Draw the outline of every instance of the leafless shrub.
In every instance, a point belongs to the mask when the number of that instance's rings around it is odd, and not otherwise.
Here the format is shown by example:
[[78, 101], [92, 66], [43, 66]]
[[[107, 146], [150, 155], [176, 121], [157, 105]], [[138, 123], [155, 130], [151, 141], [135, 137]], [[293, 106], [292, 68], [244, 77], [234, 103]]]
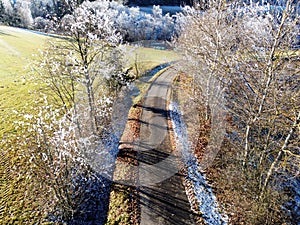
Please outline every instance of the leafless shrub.
[[[222, 94], [226, 97], [224, 102], [219, 102], [220, 108], [225, 106], [230, 120], [231, 130], [228, 130], [228, 137], [234, 146], [232, 158], [233, 164], [226, 162], [220, 162], [224, 168], [231, 164], [229, 178], [238, 177], [242, 181], [229, 182], [233, 191], [238, 191], [242, 185], [245, 194], [250, 194], [252, 199], [250, 204], [245, 204], [244, 209], [251, 211], [247, 213], [248, 223], [255, 224], [271, 224], [275, 221], [284, 221], [285, 216], [281, 212], [280, 207], [286, 200], [288, 195], [282, 190], [284, 185], [280, 177], [292, 177], [293, 170], [287, 170], [293, 162], [293, 167], [299, 165], [299, 136], [299, 119], [300, 113], [299, 102], [299, 60], [293, 47], [297, 34], [298, 16], [294, 14], [292, 1], [287, 0], [284, 12], [277, 14], [263, 11], [261, 6], [253, 6], [235, 7], [233, 3], [229, 6], [220, 1], [214, 2], [206, 11], [194, 13], [193, 18], [178, 41], [178, 46], [185, 54], [188, 67], [184, 67], [194, 78], [195, 85], [199, 86], [206, 99], [206, 114], [209, 119], [211, 96]], [[275, 206], [270, 215], [268, 209], [271, 205]], [[261, 213], [256, 215], [252, 207], [256, 208]]]

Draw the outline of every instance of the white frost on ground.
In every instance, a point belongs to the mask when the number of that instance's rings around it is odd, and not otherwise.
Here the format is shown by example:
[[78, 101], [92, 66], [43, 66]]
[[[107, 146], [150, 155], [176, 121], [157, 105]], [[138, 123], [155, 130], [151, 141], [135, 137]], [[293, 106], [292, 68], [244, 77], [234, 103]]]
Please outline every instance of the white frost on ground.
[[182, 155], [182, 159], [188, 171], [187, 179], [193, 183], [195, 196], [198, 202], [200, 211], [204, 214], [202, 216], [206, 223], [212, 225], [224, 225], [228, 223], [228, 217], [225, 215], [221, 215], [219, 206], [210, 186], [207, 183], [205, 179], [205, 175], [200, 173], [197, 159], [191, 151], [191, 146], [188, 137], [187, 129], [180, 112], [178, 104], [174, 102], [171, 102], [169, 107], [172, 124], [174, 130], [176, 141], [177, 148], [179, 148]]

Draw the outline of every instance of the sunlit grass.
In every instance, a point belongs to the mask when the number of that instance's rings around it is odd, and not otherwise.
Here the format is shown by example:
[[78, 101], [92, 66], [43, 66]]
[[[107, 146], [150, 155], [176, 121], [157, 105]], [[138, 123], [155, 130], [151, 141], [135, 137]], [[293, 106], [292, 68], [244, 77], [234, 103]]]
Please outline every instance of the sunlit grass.
[[13, 28], [4, 26], [0, 26], [0, 66], [1, 82], [9, 81], [13, 78], [18, 77], [23, 74], [26, 67], [31, 61], [34, 58], [32, 54], [36, 54], [38, 49], [43, 47], [48, 37], [42, 35], [38, 35], [32, 32], [21, 29]]
[[294, 50], [280, 51], [275, 52], [275, 57], [280, 58], [287, 58], [300, 57], [300, 50], [298, 49]]
[[3, 26], [0, 26], [0, 112], [1, 116], [0, 123], [0, 138], [3, 137], [4, 133], [10, 132], [14, 132], [14, 123], [18, 116], [14, 113], [14, 110], [26, 110], [28, 106], [32, 105], [35, 99], [33, 93], [38, 86], [35, 81], [31, 79], [30, 68], [32, 61], [35, 60], [38, 50], [43, 48], [45, 45], [48, 37], [42, 35], [38, 35], [32, 32], [21, 29]]
[[32, 63], [35, 59], [39, 49], [43, 49], [46, 44], [46, 41], [49, 37], [38, 35], [26, 30], [3, 26], [0, 26], [0, 143], [1, 153], [7, 156], [5, 159], [1, 159], [0, 163], [7, 166], [3, 168], [0, 165], [0, 177], [6, 185], [0, 186], [0, 205], [5, 207], [1, 209], [4, 213], [0, 218], [0, 224], [21, 224], [28, 223], [42, 217], [36, 209], [39, 201], [36, 196], [28, 193], [37, 193], [39, 196], [39, 186], [35, 184], [34, 178], [29, 176], [32, 166], [28, 160], [24, 155], [17, 141], [21, 134], [15, 129], [17, 120], [21, 120], [16, 112], [32, 113], [36, 113], [33, 107], [38, 96], [35, 92], [39, 87], [39, 83], [32, 78], [31, 69]]
[[[133, 66], [137, 63], [140, 75], [145, 73], [150, 70], [161, 64], [179, 60], [182, 59], [180, 55], [174, 51], [168, 50], [160, 50], [149, 48], [140, 47], [138, 48], [132, 47], [128, 47], [129, 51], [128, 52], [128, 62], [129, 66]], [[135, 69], [137, 68], [134, 68], [134, 72], [136, 72]]]

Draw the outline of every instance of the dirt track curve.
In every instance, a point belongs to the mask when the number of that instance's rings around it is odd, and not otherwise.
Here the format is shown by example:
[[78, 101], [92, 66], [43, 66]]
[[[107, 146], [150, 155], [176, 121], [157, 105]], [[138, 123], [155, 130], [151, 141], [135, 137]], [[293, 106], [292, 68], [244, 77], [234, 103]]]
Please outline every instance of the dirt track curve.
[[173, 155], [170, 143], [170, 138], [168, 128], [168, 120], [167, 101], [172, 82], [176, 74], [175, 70], [171, 68], [161, 74], [151, 85], [146, 95], [142, 106], [143, 112], [140, 121], [141, 125], [140, 130], [140, 138], [137, 150], [137, 157], [139, 164], [139, 181], [140, 188], [139, 203], [141, 212], [140, 217], [140, 225], [167, 225], [172, 224], [176, 225], [195, 224], [189, 202], [186, 195], [181, 176], [177, 171], [176, 157]]

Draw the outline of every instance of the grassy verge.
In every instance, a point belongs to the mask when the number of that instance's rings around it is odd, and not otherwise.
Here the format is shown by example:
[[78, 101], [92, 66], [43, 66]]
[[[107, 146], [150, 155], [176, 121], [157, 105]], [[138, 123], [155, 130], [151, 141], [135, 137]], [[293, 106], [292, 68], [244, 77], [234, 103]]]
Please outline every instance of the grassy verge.
[[140, 104], [140, 103], [144, 97], [152, 82], [164, 72], [168, 69], [170, 68], [168, 67], [166, 67], [158, 72], [150, 79], [146, 82], [144, 82], [137, 80], [136, 82], [136, 86], [139, 90], [140, 94], [136, 97], [134, 98], [133, 103], [134, 106]]
[[[174, 82], [174, 87], [171, 96], [171, 100], [177, 103], [181, 110], [182, 114], [186, 127], [188, 135], [188, 139], [192, 150], [197, 157], [201, 156], [201, 152], [202, 152], [208, 137], [208, 133], [201, 132], [201, 127], [203, 127], [205, 123], [204, 120], [200, 120], [196, 114], [199, 109], [196, 101], [200, 99], [191, 98], [194, 94], [192, 89], [193, 85], [192, 78], [188, 76], [183, 72], [179, 72]], [[181, 161], [179, 162], [180, 168], [180, 173], [184, 174], [182, 181], [185, 187], [186, 193], [188, 197], [194, 216], [195, 223], [200, 225], [205, 224], [202, 214], [199, 207], [199, 203], [195, 195], [194, 186], [193, 182], [190, 180], [185, 178], [188, 173], [188, 169], [185, 164]], [[177, 149], [176, 146], [174, 134], [174, 131], [172, 131], [172, 124], [170, 124], [171, 138], [172, 138], [173, 148], [177, 156], [180, 158], [183, 156], [181, 150]]]
[[[136, 154], [136, 150], [134, 145], [137, 140], [139, 136], [140, 125], [138, 121], [140, 119], [142, 112], [142, 108], [138, 106], [130, 109], [127, 123], [120, 141], [119, 151], [118, 156], [116, 162], [114, 174], [114, 181], [116, 181], [111, 188], [109, 208], [107, 219], [107, 225], [115, 225], [113, 224], [127, 225], [131, 224], [132, 225], [139, 224], [138, 221], [139, 214], [138, 203], [137, 204], [138, 198], [137, 194], [138, 190], [137, 187], [125, 185], [120, 183], [119, 181], [124, 181], [130, 183], [134, 183], [136, 178], [136, 171], [135, 169], [137, 165]], [[138, 103], [141, 104], [142, 102], [142, 97]]]

